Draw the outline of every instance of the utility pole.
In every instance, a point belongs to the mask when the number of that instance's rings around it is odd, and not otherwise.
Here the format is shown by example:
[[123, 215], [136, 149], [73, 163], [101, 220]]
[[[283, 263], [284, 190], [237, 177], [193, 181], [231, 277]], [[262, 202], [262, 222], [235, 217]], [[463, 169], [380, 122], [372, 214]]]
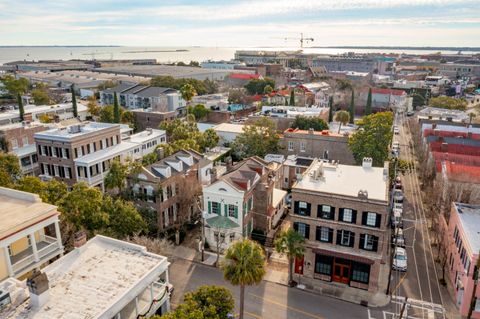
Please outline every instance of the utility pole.
[[402, 308], [400, 312], [400, 317], [398, 318], [402, 319], [403, 317], [404, 311], [407, 305], [407, 301], [408, 299], [406, 296], [403, 304], [402, 307]]
[[476, 294], [477, 290], [479, 273], [480, 263], [480, 251], [478, 257], [477, 255], [477, 260], [476, 264], [474, 268], [473, 276], [472, 276], [474, 280], [474, 285], [472, 293], [468, 316], [467, 318], [471, 318], [473, 311], [475, 307], [476, 301]]

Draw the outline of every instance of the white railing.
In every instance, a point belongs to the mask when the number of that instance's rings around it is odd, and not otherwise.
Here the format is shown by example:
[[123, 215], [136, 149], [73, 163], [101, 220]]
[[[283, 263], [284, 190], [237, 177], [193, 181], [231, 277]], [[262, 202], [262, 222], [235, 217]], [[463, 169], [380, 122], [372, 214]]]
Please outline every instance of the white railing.
[[35, 261], [33, 254], [32, 254], [20, 260], [14, 264], [12, 266], [13, 271], [16, 273], [34, 263]]
[[[156, 282], [152, 283], [153, 300], [144, 304], [140, 305], [138, 313], [140, 314], [149, 316], [154, 314], [158, 308], [162, 306], [169, 296], [169, 294], [166, 290], [166, 285], [162, 283]], [[154, 299], [156, 301], [154, 305], [152, 304]]]
[[[58, 250], [60, 253], [60, 248], [56, 238], [45, 236], [45, 239], [41, 242], [46, 242], [50, 244], [37, 251], [38, 258], [40, 263], [44, 262], [46, 261], [41, 259]], [[35, 264], [35, 257], [32, 250], [31, 254], [20, 260], [12, 264], [12, 268], [15, 273], [17, 273], [31, 265]]]

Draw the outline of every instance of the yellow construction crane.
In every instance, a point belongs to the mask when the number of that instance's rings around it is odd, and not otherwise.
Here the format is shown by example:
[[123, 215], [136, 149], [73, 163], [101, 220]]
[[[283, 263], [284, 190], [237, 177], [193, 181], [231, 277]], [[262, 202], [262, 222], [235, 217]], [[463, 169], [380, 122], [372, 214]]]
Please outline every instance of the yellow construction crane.
[[313, 42], [314, 40], [314, 38], [310, 37], [304, 37], [303, 33], [300, 33], [300, 37], [299, 38], [297, 37], [273, 37], [276, 39], [282, 39], [286, 41], [291, 40], [300, 41], [300, 47], [303, 48], [304, 43]]

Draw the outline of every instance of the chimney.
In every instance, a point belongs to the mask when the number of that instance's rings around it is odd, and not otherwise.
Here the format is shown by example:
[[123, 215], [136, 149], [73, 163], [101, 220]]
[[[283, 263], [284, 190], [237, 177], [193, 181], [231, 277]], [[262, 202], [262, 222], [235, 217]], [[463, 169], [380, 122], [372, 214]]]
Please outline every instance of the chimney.
[[163, 147], [159, 147], [156, 149], [157, 157], [158, 155], [158, 160], [160, 160], [164, 158], [165, 156], [165, 152]]
[[214, 183], [217, 179], [217, 169], [215, 167], [210, 170], [210, 183]]
[[372, 158], [368, 157], [364, 157], [366, 158], [363, 158], [362, 165], [363, 168], [371, 168], [373, 164], [373, 162]]
[[227, 157], [226, 159], [225, 157], [226, 167], [226, 171], [228, 172], [232, 169], [233, 165], [233, 161], [231, 157]]
[[49, 282], [46, 274], [36, 269], [35, 269], [29, 279], [27, 279], [27, 286], [29, 290], [30, 294], [30, 304], [33, 309], [37, 310], [44, 306], [49, 300], [50, 295], [49, 294]]
[[86, 233], [83, 231], [79, 231], [74, 234], [74, 247], [77, 248], [81, 247], [82, 246], [86, 243], [87, 239]]

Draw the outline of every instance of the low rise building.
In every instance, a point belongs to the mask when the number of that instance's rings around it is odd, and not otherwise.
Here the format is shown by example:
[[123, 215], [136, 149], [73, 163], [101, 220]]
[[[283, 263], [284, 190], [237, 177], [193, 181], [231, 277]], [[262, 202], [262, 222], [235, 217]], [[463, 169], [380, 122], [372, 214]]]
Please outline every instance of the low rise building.
[[156, 314], [162, 315], [170, 310], [170, 296], [168, 267], [169, 263], [166, 257], [147, 252], [145, 247], [98, 235], [81, 246], [77, 248], [43, 269], [41, 273], [34, 273], [26, 283], [10, 279], [0, 284], [1, 290], [7, 292], [10, 297], [0, 310], [0, 317], [7, 319], [74, 318], [125, 319], [148, 318]]
[[[24, 117], [29, 119], [30, 121], [39, 122], [42, 116], [46, 115], [53, 121], [61, 121], [75, 118], [74, 117], [72, 103], [62, 103], [64, 104], [46, 105], [24, 105], [25, 114]], [[22, 121], [20, 117], [19, 110], [17, 109], [0, 112], [0, 127], [7, 124], [18, 123]], [[78, 120], [85, 121], [89, 115], [87, 106], [77, 101]]]
[[420, 122], [422, 120], [437, 121], [441, 121], [463, 123], [468, 123], [470, 120], [469, 115], [465, 111], [449, 109], [429, 107], [422, 108], [417, 114], [417, 118]]
[[[396, 108], [401, 109], [405, 109], [407, 105], [407, 101], [408, 95], [404, 90], [377, 88], [372, 88], [372, 108], [377, 110], [394, 109]], [[360, 93], [360, 100], [362, 101], [362, 105], [366, 105], [369, 90], [365, 90]], [[362, 110], [360, 107], [357, 111]]]
[[345, 164], [354, 165], [355, 161], [352, 153], [348, 146], [348, 134], [337, 134], [326, 130], [322, 131], [304, 130], [289, 128], [284, 133], [280, 140], [281, 153], [287, 156], [290, 155], [296, 155], [306, 157], [317, 158], [327, 160], [333, 160]]
[[250, 237], [254, 228], [261, 230], [266, 234], [275, 227], [283, 212], [283, 203], [286, 192], [273, 188], [273, 176], [269, 175], [268, 163], [257, 157], [252, 157], [236, 165], [225, 174], [208, 186], [203, 187], [203, 201], [205, 212], [205, 232], [206, 240], [212, 249], [224, 250], [237, 239]]
[[160, 111], [156, 111], [152, 109], [135, 109], [131, 111], [133, 112], [135, 119], [135, 123], [136, 129], [141, 131], [150, 128], [157, 128], [164, 121], [171, 121], [177, 118], [177, 111], [170, 111], [164, 112]]
[[135, 84], [120, 84], [113, 88], [109, 88], [100, 92], [100, 101], [101, 105], [110, 105], [114, 104], [114, 95], [116, 92], [119, 105], [129, 109], [150, 109], [161, 112], [177, 111], [178, 109], [185, 108], [186, 104], [177, 90], [169, 88], [155, 87], [147, 85]]
[[[444, 242], [444, 253], [447, 260], [446, 270], [447, 276], [454, 288], [453, 294], [455, 294], [456, 304], [462, 317], [468, 317], [471, 304], [474, 306], [471, 318], [480, 318], [480, 291], [479, 282], [475, 288], [475, 271], [480, 249], [480, 237], [478, 231], [480, 227], [480, 205], [474, 205], [452, 202], [451, 210], [447, 221], [443, 215], [440, 218], [440, 222], [442, 234], [441, 238]], [[476, 288], [475, 296], [473, 293]]]
[[38, 160], [34, 138], [34, 134], [48, 129], [46, 125], [34, 122], [33, 123], [25, 122], [1, 126], [0, 127], [0, 148], [2, 151], [16, 155], [18, 158], [22, 174], [25, 175], [39, 175], [39, 169]]
[[39, 268], [44, 266], [59, 256], [63, 254], [64, 249], [62, 243], [59, 221], [59, 217], [60, 213], [54, 205], [43, 203], [38, 195], [1, 187], [0, 188], [0, 281], [9, 277], [22, 278], [35, 268]]
[[200, 63], [201, 68], [208, 69], [230, 70], [234, 70], [238, 67], [244, 67], [245, 63], [233, 60], [227, 61], [222, 60], [220, 61], [207, 60]]
[[77, 182], [84, 181], [89, 185], [98, 187], [104, 190], [103, 182], [113, 160], [119, 160], [123, 162], [129, 159], [137, 160], [154, 151], [156, 146], [166, 142], [166, 133], [162, 130], [148, 130], [122, 138], [120, 124], [116, 124], [92, 122], [87, 122], [83, 124], [57, 128], [34, 134], [41, 175], [44, 179], [55, 178], [67, 183], [70, 188]]
[[306, 248], [304, 258], [295, 260], [295, 272], [302, 277], [301, 282], [319, 290], [337, 287], [344, 289], [362, 289], [374, 294], [378, 292], [384, 294], [388, 273], [388, 254], [390, 242], [389, 213], [389, 186], [388, 163], [382, 168], [372, 167], [372, 158], [365, 158], [362, 166], [352, 166], [315, 160], [292, 187], [293, 214], [291, 220], [294, 229], [306, 239]]
[[219, 138], [219, 142], [218, 145], [221, 146], [227, 145], [233, 142], [237, 136], [243, 133], [244, 132], [243, 130], [244, 126], [245, 125], [241, 124], [221, 123], [211, 128], [217, 133], [217, 134]]
[[181, 226], [185, 223], [193, 220], [199, 213], [195, 203], [197, 198], [201, 192], [201, 186], [209, 184], [213, 173], [213, 162], [203, 157], [203, 155], [191, 150], [181, 150], [173, 154], [160, 160], [153, 164], [142, 167], [141, 171], [128, 178], [128, 188], [131, 192], [132, 197], [135, 203], [139, 206], [156, 212], [156, 222], [158, 231], [163, 231], [174, 226]]

